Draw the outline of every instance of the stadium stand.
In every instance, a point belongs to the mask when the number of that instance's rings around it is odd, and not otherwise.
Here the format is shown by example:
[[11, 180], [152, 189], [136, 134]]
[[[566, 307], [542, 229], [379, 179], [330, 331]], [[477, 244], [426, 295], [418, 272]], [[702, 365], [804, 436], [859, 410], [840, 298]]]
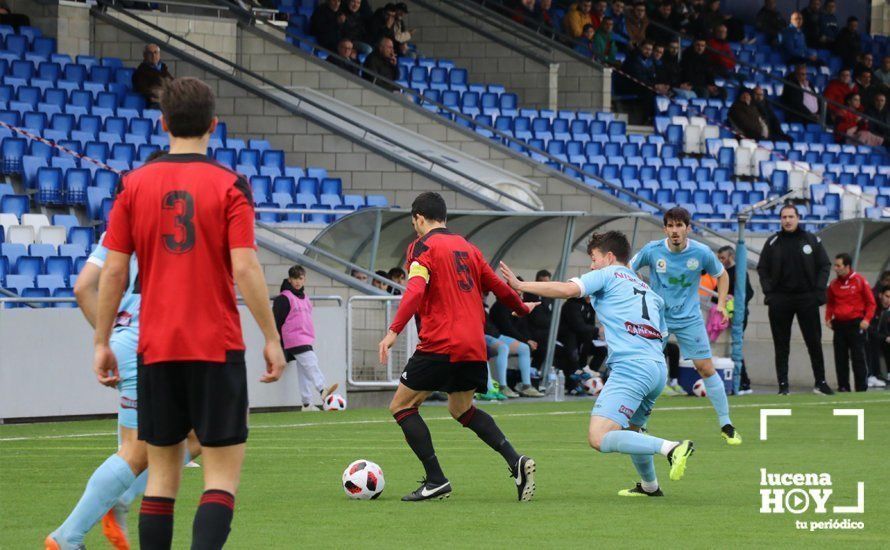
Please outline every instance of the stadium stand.
[[[74, 58], [57, 52], [55, 39], [41, 36], [39, 28], [23, 27], [16, 33], [11, 27], [0, 26], [3, 39], [0, 57], [0, 167], [7, 181], [0, 185], [0, 209], [3, 268], [0, 272], [0, 286], [32, 296], [69, 295], [75, 278], [107, 221], [120, 173], [141, 166], [152, 153], [166, 147], [168, 139], [159, 126], [160, 111], [145, 108], [143, 97], [130, 91], [132, 69], [124, 67], [120, 59], [79, 55]], [[272, 148], [267, 140], [244, 140], [227, 135], [225, 122], [220, 123], [207, 152], [212, 158], [246, 176], [252, 182], [259, 221], [326, 224], [352, 210], [369, 206], [387, 206], [384, 195], [345, 194], [342, 179], [328, 176], [326, 168], [287, 166], [283, 152]], [[307, 213], [280, 213], [268, 209], [299, 209]], [[35, 258], [33, 247], [41, 253]]]

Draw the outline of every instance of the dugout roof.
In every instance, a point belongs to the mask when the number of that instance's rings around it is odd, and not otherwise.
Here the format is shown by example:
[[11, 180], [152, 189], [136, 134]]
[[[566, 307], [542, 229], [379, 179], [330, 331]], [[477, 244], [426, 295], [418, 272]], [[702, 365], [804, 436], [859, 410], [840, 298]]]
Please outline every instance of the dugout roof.
[[[589, 234], [608, 223], [610, 228], [621, 229], [632, 235], [639, 220], [661, 224], [649, 214], [624, 212], [597, 214], [573, 211], [541, 212], [515, 212], [455, 210], [449, 212], [448, 228], [472, 241], [494, 266], [502, 259], [520, 271], [535, 271], [543, 266], [563, 266], [574, 247], [583, 243]], [[347, 260], [374, 270], [404, 265], [406, 248], [416, 236], [412, 228], [410, 210], [395, 208], [365, 208], [348, 215], [327, 227], [318, 234], [312, 244]], [[616, 227], [614, 223], [622, 220], [626, 223]]]
[[858, 218], [839, 222], [827, 226], [818, 233], [822, 240], [827, 251], [832, 259], [835, 254], [846, 252], [854, 256], [854, 265], [859, 272], [867, 274], [879, 272], [887, 269], [890, 264], [890, 220], [879, 220]]

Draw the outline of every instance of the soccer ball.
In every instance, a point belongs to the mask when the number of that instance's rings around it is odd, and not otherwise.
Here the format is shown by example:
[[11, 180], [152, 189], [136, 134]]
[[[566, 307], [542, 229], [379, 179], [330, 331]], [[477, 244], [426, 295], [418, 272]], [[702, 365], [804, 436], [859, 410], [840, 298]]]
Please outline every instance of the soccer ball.
[[692, 391], [695, 396], [702, 397], [706, 397], [706, 391], [703, 379], [699, 379], [693, 384]]
[[323, 405], [323, 409], [326, 411], [338, 411], [346, 409], [346, 401], [344, 397], [338, 394], [331, 394], [324, 400]]
[[602, 380], [599, 376], [594, 376], [584, 380], [583, 384], [586, 391], [589, 395], [596, 396], [602, 391], [604, 384]]
[[342, 479], [343, 488], [349, 498], [360, 500], [377, 499], [383, 491], [385, 486], [384, 476], [381, 468], [376, 464], [364, 459], [353, 461], [343, 472]]

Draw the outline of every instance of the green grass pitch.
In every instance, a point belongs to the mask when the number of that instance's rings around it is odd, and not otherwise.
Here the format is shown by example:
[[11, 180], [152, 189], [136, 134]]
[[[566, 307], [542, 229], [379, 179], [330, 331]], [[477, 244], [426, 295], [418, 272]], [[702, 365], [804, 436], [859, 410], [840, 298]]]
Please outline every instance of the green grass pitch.
[[[228, 548], [241, 549], [331, 548], [574, 548], [608, 547], [663, 548], [810, 547], [885, 548], [890, 536], [890, 492], [887, 487], [890, 423], [890, 393], [872, 392], [828, 397], [800, 394], [782, 398], [771, 394], [731, 398], [733, 419], [745, 439], [741, 447], [728, 447], [719, 436], [714, 414], [706, 398], [661, 398], [649, 425], [652, 434], [674, 439], [692, 438], [697, 448], [682, 482], [668, 481], [666, 460], [655, 457], [665, 499], [619, 498], [616, 493], [637, 480], [629, 458], [618, 454], [600, 455], [586, 445], [586, 431], [590, 401], [479, 405], [491, 413], [519, 451], [533, 456], [538, 464], [538, 491], [533, 503], [519, 503], [502, 459], [449, 417], [441, 405], [423, 408], [443, 467], [455, 489], [450, 500], [409, 504], [398, 499], [414, 488], [423, 471], [386, 410], [347, 410], [340, 413], [281, 413], [252, 415], [250, 440]], [[91, 471], [116, 448], [113, 420], [0, 426], [0, 549], [42, 548], [42, 538], [62, 521], [78, 498]], [[828, 514], [760, 514], [760, 467], [774, 473], [830, 473], [833, 485]], [[378, 501], [349, 501], [340, 485], [341, 474], [347, 464], [362, 457], [379, 463], [385, 472], [386, 490]], [[193, 512], [201, 490], [201, 469], [188, 469], [177, 504], [174, 548], [188, 548]], [[795, 521], [822, 521], [840, 517], [864, 522], [864, 530], [797, 530]], [[768, 441], [759, 441], [760, 408], [791, 407], [793, 416], [770, 419]], [[857, 481], [865, 481], [865, 514], [832, 514], [831, 505], [854, 505]], [[856, 441], [856, 418], [833, 416], [832, 408], [860, 408], [865, 410], [865, 441]], [[97, 527], [86, 539], [88, 548], [109, 548]], [[138, 517], [135, 504], [129, 520], [131, 538], [135, 538]]]

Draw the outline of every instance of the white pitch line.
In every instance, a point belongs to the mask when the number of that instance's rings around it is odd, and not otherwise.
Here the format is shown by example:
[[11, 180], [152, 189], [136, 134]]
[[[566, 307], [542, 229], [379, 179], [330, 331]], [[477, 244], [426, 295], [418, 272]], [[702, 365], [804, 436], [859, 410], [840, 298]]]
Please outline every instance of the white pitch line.
[[[264, 425], [258, 425], [250, 426], [250, 429], [271, 429], [317, 427], [331, 427], [351, 425], [378, 424], [384, 424], [393, 422], [392, 418], [378, 420], [360, 420]], [[27, 441], [116, 436], [116, 432], [73, 434], [38, 436], [27, 436], [0, 438], [0, 442]], [[495, 418], [504, 418], [538, 416], [589, 415], [588, 411], [551, 411], [549, 412], [540, 412], [491, 414]], [[820, 406], [844, 404], [858, 404], [889, 403], [890, 399], [826, 401], [807, 403], [798, 403], [789, 406]], [[713, 409], [711, 405], [703, 405], [701, 406], [667, 407], [656, 407], [653, 412], [671, 412]], [[755, 403], [735, 404], [731, 409], [746, 408], [771, 407], [782, 403]], [[452, 417], [425, 417], [426, 421], [452, 420]]]

